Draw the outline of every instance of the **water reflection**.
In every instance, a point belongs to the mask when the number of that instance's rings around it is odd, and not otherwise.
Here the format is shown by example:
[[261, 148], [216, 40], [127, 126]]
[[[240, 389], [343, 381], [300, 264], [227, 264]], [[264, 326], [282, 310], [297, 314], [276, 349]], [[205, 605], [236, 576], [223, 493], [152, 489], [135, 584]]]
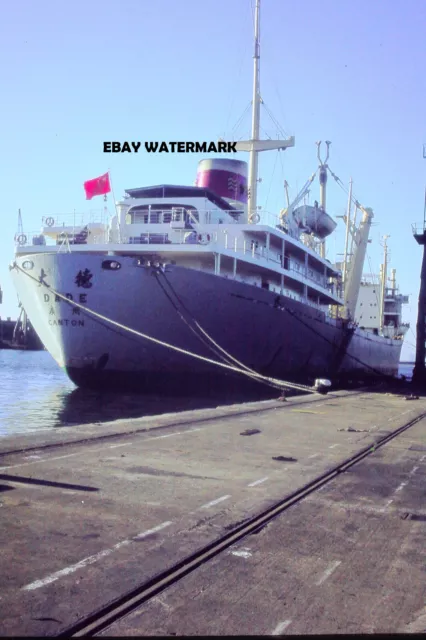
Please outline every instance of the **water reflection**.
[[[277, 397], [277, 392], [259, 385], [250, 396], [232, 390], [232, 384], [228, 390], [228, 396], [199, 397], [195, 396], [179, 397], [164, 397], [159, 395], [145, 396], [129, 393], [100, 392], [78, 389], [73, 385], [47, 352], [30, 352], [10, 350], [0, 350], [0, 436], [26, 433], [83, 424], [113, 421], [119, 419], [130, 419], [145, 416], [205, 408], [245, 401], [253, 401], [270, 397]], [[412, 365], [402, 365], [400, 372], [411, 376]]]
[[172, 412], [214, 407], [218, 405], [218, 401], [211, 398], [188, 398], [152, 396], [144, 396], [127, 393], [117, 393], [92, 391], [83, 389], [75, 389], [70, 392], [64, 393], [61, 399], [61, 406], [57, 413], [56, 427], [96, 422], [110, 421], [120, 419], [126, 419]]
[[[26, 433], [68, 426], [109, 421], [212, 407], [246, 400], [252, 401], [270, 396], [271, 392], [263, 387], [259, 386], [259, 395], [247, 397], [239, 393], [229, 393], [227, 397], [220, 396], [206, 397], [164, 397], [159, 395], [145, 396], [130, 393], [90, 391], [76, 388], [47, 352], [27, 352], [0, 350], [0, 436]], [[276, 397], [274, 390], [272, 396]]]

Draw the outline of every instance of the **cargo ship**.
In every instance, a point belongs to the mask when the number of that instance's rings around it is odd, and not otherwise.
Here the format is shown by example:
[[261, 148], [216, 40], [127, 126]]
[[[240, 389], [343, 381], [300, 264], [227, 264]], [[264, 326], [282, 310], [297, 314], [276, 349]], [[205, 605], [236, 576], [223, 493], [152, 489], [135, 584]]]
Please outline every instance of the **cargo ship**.
[[[328, 164], [330, 144], [327, 140], [325, 157], [321, 160], [321, 143], [317, 143], [318, 167], [294, 199], [276, 215], [264, 213], [257, 204], [259, 152], [290, 149], [296, 143], [293, 137], [283, 140], [260, 140], [259, 18], [260, 0], [255, 1], [254, 74], [251, 139], [236, 143], [237, 151], [249, 153], [249, 163], [229, 158], [208, 158], [199, 162], [195, 186], [163, 184], [127, 189], [112, 213], [43, 217], [41, 230], [35, 234], [18, 234], [11, 274], [21, 302], [44, 346], [77, 386], [95, 388], [132, 388], [144, 393], [181, 394], [229, 387], [233, 385], [260, 385], [253, 373], [286, 381], [311, 381], [320, 376], [333, 380], [397, 375], [402, 343], [409, 325], [402, 323], [401, 308], [409, 300], [398, 291], [395, 270], [389, 279], [386, 257], [379, 278], [364, 279], [363, 269], [373, 212], [353, 197], [350, 183], [347, 211], [343, 219], [346, 231], [343, 261], [332, 264], [326, 257], [326, 243], [338, 225], [326, 209], [327, 179], [331, 171]], [[318, 201], [307, 203], [315, 178], [319, 183]]]

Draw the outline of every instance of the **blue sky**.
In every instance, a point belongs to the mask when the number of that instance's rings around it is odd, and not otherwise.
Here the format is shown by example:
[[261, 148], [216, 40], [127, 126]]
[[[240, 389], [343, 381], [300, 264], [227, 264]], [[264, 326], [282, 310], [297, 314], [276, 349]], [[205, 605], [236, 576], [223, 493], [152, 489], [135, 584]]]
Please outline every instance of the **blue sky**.
[[[216, 140], [218, 136], [233, 136], [233, 127], [250, 101], [252, 77], [252, 13], [250, 0], [75, 0], [71, 3], [54, 0], [16, 0], [3, 4], [0, 28], [1, 135], [2, 233], [0, 239], [0, 283], [5, 294], [0, 316], [16, 316], [17, 305], [7, 266], [13, 255], [18, 208], [22, 209], [25, 230], [37, 232], [43, 215], [103, 208], [102, 197], [86, 202], [82, 183], [110, 169], [117, 200], [126, 188], [162, 183], [193, 184], [201, 154], [107, 155], [102, 152], [103, 140]], [[287, 134], [296, 136], [296, 146], [277, 157], [275, 153], [261, 155], [259, 201], [267, 211], [278, 211], [284, 204], [283, 179], [288, 180], [293, 196], [317, 166], [315, 140], [332, 140], [330, 167], [347, 184], [352, 175], [356, 198], [375, 211], [369, 254], [373, 270], [378, 272], [381, 256], [380, 238], [388, 233], [391, 258], [402, 292], [411, 295], [405, 317], [415, 331], [421, 252], [411, 235], [411, 223], [423, 219], [426, 160], [422, 159], [422, 143], [426, 141], [424, 69], [426, 65], [425, 37], [426, 3], [412, 0], [403, 3], [386, 0], [263, 0], [261, 22], [261, 92], [266, 104]], [[342, 215], [346, 206], [346, 195], [329, 180], [328, 207], [330, 215]], [[328, 244], [328, 259], [343, 251], [344, 232], [342, 228]], [[263, 109], [262, 130], [276, 138], [277, 129]], [[240, 138], [249, 135], [250, 121], [248, 114], [234, 135]], [[403, 353], [405, 359], [413, 353], [414, 335], [409, 331]]]

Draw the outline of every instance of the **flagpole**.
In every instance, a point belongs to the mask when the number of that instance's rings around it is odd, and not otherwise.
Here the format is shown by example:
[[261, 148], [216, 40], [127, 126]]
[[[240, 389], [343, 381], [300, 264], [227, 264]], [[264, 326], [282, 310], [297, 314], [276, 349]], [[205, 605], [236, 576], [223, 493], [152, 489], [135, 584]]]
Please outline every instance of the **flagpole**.
[[112, 182], [110, 169], [108, 167], [108, 172], [109, 182], [113, 199], [115, 211], [117, 218], [119, 233], [119, 240], [121, 244], [121, 225], [118, 212], [117, 213], [117, 208], [115, 196]]

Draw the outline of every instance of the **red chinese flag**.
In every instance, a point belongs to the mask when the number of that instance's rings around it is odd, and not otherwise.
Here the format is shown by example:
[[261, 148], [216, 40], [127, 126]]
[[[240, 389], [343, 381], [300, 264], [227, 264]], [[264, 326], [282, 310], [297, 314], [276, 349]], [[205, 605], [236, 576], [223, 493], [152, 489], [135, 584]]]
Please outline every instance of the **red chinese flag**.
[[84, 182], [84, 187], [86, 195], [86, 199], [89, 200], [93, 197], [99, 195], [103, 195], [109, 193], [111, 189], [109, 178], [109, 174], [105, 172], [105, 174], [97, 178]]

